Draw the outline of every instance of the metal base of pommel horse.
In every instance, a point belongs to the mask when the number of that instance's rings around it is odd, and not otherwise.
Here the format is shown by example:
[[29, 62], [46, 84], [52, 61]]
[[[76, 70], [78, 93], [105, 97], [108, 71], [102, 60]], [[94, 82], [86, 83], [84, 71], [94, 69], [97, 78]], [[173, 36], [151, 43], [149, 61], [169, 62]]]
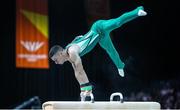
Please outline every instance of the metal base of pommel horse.
[[[159, 103], [157, 102], [124, 102], [123, 99], [123, 95], [120, 93], [112, 93], [110, 97], [110, 102], [104, 101], [94, 101], [94, 97], [93, 94], [90, 95], [91, 99], [91, 101], [85, 101], [85, 98], [83, 97], [81, 97], [81, 101], [48, 101], [44, 103], [43, 102], [42, 109], [45, 110], [160, 110], [161, 108]], [[120, 97], [120, 101], [113, 101], [114, 96], [118, 96]]]

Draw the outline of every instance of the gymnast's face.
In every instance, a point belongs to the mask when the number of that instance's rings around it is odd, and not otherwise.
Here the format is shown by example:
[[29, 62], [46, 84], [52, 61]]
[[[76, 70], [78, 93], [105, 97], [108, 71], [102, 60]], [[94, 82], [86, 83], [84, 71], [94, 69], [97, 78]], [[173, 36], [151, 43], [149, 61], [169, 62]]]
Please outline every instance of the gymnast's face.
[[52, 55], [54, 56], [50, 58], [57, 64], [63, 64], [66, 60], [66, 58], [64, 54], [63, 56], [63, 51], [59, 51], [54, 55]]

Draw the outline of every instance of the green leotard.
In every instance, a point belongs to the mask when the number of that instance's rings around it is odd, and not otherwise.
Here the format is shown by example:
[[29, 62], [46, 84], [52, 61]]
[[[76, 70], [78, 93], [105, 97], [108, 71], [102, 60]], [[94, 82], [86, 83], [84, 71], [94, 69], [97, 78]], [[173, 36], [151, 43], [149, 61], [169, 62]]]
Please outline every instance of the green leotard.
[[111, 40], [110, 36], [110, 32], [115, 29], [120, 27], [121, 26], [125, 23], [134, 19], [138, 17], [138, 12], [141, 8], [143, 11], [143, 7], [141, 6], [129, 12], [127, 12], [117, 18], [108, 20], [99, 20], [95, 22], [92, 26], [90, 30], [87, 34], [76, 37], [71, 43], [66, 46], [66, 48], [67, 48], [72, 45], [76, 44], [77, 45], [80, 47], [80, 51], [79, 55], [82, 56], [89, 52], [94, 48], [97, 43], [99, 43], [102, 48], [105, 49], [105, 50], [108, 54], [118, 69], [122, 69], [124, 68], [124, 64], [120, 58], [118, 53], [114, 47], [114, 46]]

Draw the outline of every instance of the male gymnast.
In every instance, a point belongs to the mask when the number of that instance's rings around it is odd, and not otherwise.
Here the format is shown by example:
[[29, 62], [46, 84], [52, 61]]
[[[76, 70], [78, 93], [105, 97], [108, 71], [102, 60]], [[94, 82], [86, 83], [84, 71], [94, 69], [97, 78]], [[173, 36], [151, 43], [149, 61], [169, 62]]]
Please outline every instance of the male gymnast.
[[74, 70], [75, 76], [80, 85], [81, 95], [87, 96], [91, 94], [92, 92], [92, 86], [89, 82], [88, 78], [82, 64], [81, 57], [89, 52], [94, 48], [97, 43], [105, 50], [116, 66], [119, 74], [122, 77], [124, 77], [124, 73], [123, 69], [125, 65], [120, 58], [118, 53], [115, 48], [111, 40], [110, 36], [110, 32], [118, 28], [124, 24], [138, 17], [142, 16], [146, 16], [147, 14], [144, 10], [143, 6], [140, 6], [135, 9], [131, 11], [125, 13], [118, 17], [114, 19], [104, 20], [99, 20], [94, 23], [91, 28], [89, 32], [84, 35], [82, 35], [75, 37], [75, 39], [64, 48], [58, 45], [53, 46], [50, 50], [49, 53], [49, 57], [57, 64], [62, 64], [66, 61], [68, 61], [71, 63]]

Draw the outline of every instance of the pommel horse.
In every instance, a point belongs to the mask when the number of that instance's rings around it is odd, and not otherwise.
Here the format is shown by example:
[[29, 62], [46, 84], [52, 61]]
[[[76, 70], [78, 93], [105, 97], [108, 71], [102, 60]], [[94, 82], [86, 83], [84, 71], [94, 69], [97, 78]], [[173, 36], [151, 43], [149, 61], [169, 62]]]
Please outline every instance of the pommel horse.
[[[94, 97], [92, 93], [90, 96], [91, 100], [90, 101], [86, 101], [85, 98], [87, 97], [81, 97], [81, 101], [48, 101], [44, 103], [43, 102], [42, 109], [45, 110], [118, 110], [116, 109], [121, 110], [160, 110], [161, 108], [160, 104], [157, 102], [137, 102], [123, 101], [123, 95], [121, 93], [117, 92], [112, 94], [111, 94], [109, 102], [105, 101], [94, 101]], [[119, 96], [120, 101], [115, 101], [113, 100], [115, 96]]]

